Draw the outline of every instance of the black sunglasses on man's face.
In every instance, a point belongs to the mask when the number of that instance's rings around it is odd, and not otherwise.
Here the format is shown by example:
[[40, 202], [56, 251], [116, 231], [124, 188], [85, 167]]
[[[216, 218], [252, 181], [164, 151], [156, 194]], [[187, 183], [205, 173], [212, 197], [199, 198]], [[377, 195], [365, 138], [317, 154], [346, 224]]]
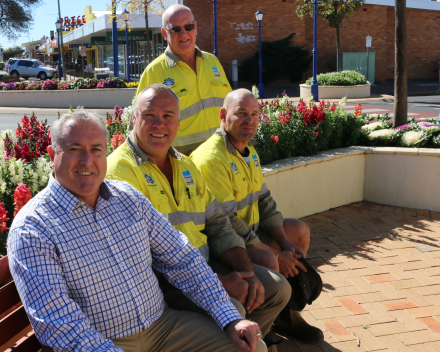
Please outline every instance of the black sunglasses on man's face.
[[195, 20], [193, 23], [184, 25], [183, 26], [174, 26], [170, 28], [164, 28], [167, 30], [171, 33], [179, 33], [181, 32], [181, 28], [183, 27], [187, 32], [191, 31], [195, 29]]

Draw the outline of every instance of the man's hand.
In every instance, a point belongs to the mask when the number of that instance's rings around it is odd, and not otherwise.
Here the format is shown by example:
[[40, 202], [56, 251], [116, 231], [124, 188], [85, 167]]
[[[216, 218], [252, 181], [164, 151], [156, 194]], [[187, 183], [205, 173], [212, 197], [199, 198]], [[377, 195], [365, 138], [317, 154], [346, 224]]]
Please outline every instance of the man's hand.
[[244, 279], [249, 279], [255, 274], [252, 272], [237, 272], [235, 271], [223, 276], [218, 275], [218, 277], [229, 296], [239, 301], [242, 305], [246, 307], [246, 303], [248, 298], [249, 287], [249, 283]]
[[254, 274], [253, 276], [244, 280], [249, 284], [247, 301], [246, 302], [245, 309], [249, 315], [253, 310], [257, 308], [264, 303], [265, 297], [265, 291], [264, 287], [257, 277]]
[[286, 240], [281, 247], [283, 251], [290, 251], [296, 256], [294, 257], [298, 259], [301, 257], [305, 258], [305, 253], [304, 255], [303, 249], [287, 240]]
[[278, 260], [279, 264], [280, 272], [286, 278], [295, 276], [299, 274], [298, 268], [307, 273], [306, 267], [300, 262], [297, 260], [300, 258], [299, 254], [294, 255], [291, 251], [285, 250], [287, 251], [278, 251]]
[[240, 349], [251, 352], [255, 352], [256, 344], [262, 339], [261, 331], [257, 323], [251, 322], [247, 320], [236, 320], [229, 323], [225, 328], [230, 338]]

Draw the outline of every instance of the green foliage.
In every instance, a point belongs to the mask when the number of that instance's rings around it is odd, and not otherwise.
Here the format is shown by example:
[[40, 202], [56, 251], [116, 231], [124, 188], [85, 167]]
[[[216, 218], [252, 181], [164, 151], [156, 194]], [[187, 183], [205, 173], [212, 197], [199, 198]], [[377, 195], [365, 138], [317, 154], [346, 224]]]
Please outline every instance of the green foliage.
[[[367, 80], [365, 76], [355, 71], [348, 71], [337, 72], [333, 72], [317, 75], [318, 84], [324, 86], [347, 86], [356, 85], [367, 84]], [[312, 78], [309, 78], [305, 83], [310, 85], [312, 82]]]
[[4, 62], [0, 62], [0, 70], [3, 70], [5, 65], [5, 63]]
[[[294, 46], [292, 40], [295, 34], [293, 33], [285, 38], [275, 41], [262, 41], [262, 48], [263, 76], [263, 82], [266, 84], [280, 77], [288, 77], [292, 83], [303, 79], [303, 74], [310, 68], [312, 61], [309, 51], [302, 49], [304, 46]], [[259, 82], [259, 50], [250, 57], [242, 62], [239, 70], [240, 80], [248, 81], [254, 84]]]
[[[330, 28], [334, 28], [339, 27], [342, 23], [344, 19], [350, 19], [351, 12], [358, 10], [361, 5], [366, 2], [364, 0], [320, 0], [317, 11], [320, 16], [328, 23]], [[298, 5], [296, 11], [298, 16], [302, 19], [307, 15], [313, 16], [313, 0], [295, 0]]]
[[260, 157], [262, 165], [276, 160], [296, 156], [308, 156], [324, 150], [351, 146], [356, 145], [363, 135], [359, 128], [365, 123], [362, 119], [358, 119], [353, 113], [348, 113], [338, 108], [333, 104], [322, 102], [316, 106], [312, 103], [308, 104], [300, 102], [297, 106], [284, 97], [268, 102], [260, 103], [261, 120], [255, 139], [257, 143], [255, 147]]

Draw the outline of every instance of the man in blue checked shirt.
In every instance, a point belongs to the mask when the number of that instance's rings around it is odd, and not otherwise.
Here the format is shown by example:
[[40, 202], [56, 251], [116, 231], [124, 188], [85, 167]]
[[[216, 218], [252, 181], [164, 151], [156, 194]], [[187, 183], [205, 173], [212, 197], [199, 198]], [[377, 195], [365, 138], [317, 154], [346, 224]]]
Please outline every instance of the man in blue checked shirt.
[[[231, 303], [226, 292], [197, 249], [191, 246], [185, 236], [173, 228], [163, 215], [157, 212], [143, 195], [125, 182], [104, 180], [106, 172], [106, 153], [108, 134], [101, 116], [83, 111], [61, 116], [52, 129], [52, 144], [48, 150], [54, 169], [47, 187], [29, 202], [17, 215], [11, 227], [7, 243], [10, 269], [30, 321], [40, 342], [56, 351], [241, 351], [265, 351], [266, 347], [261, 340], [261, 331], [257, 324], [243, 319]], [[166, 307], [153, 268], [162, 272], [166, 278], [206, 311], [213, 319], [185, 311], [177, 311]]]

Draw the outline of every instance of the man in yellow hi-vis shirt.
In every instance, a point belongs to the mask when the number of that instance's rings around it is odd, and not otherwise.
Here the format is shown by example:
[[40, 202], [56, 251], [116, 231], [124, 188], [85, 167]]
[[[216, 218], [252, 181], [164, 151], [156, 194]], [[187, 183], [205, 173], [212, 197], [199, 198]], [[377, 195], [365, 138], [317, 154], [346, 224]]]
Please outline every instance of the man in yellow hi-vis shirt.
[[[246, 242], [247, 250], [252, 262], [277, 270], [287, 278], [298, 275], [298, 270], [307, 271], [306, 267], [298, 260], [306, 254], [310, 240], [310, 230], [306, 224], [296, 219], [283, 219], [269, 190], [264, 181], [259, 158], [252, 142], [258, 128], [260, 116], [258, 102], [255, 97], [249, 90], [239, 89], [228, 94], [220, 111], [221, 127], [213, 136], [194, 151], [190, 157], [202, 173], [210, 190], [219, 201], [224, 211], [229, 215], [233, 228]], [[318, 343], [324, 338], [321, 330], [310, 325], [296, 312], [286, 307], [281, 316], [274, 323], [282, 327], [298, 340], [308, 343]], [[275, 264], [267, 262], [268, 252], [276, 259]]]
[[155, 83], [162, 83], [172, 88], [180, 100], [180, 125], [173, 146], [181, 153], [188, 155], [198, 146], [209, 138], [220, 125], [219, 112], [225, 96], [230, 92], [231, 88], [224, 71], [218, 59], [212, 54], [202, 51], [196, 46], [197, 24], [190, 9], [182, 5], [172, 5], [162, 14], [162, 27], [161, 32], [168, 44], [164, 54], [160, 56], [148, 65], [143, 74], [136, 94], [140, 93], [146, 87]]
[[[204, 179], [190, 159], [176, 151], [171, 145], [177, 132], [179, 121], [179, 100], [170, 88], [162, 84], [153, 84], [140, 93], [136, 102], [133, 115], [134, 129], [130, 133], [126, 141], [108, 157], [107, 178], [126, 181], [143, 193], [151, 202], [155, 208], [167, 217], [173, 227], [185, 234], [192, 245], [198, 248], [211, 267], [218, 275], [221, 282], [237, 307], [242, 314], [248, 313], [249, 317], [259, 324], [263, 334], [267, 333], [276, 317], [288, 302], [291, 290], [285, 278], [271, 270], [251, 263], [246, 251], [243, 239], [233, 231], [228, 217], [206, 186]], [[159, 283], [168, 306], [174, 309], [205, 313], [181, 293], [158, 274]], [[245, 306], [246, 313], [240, 304]]]

